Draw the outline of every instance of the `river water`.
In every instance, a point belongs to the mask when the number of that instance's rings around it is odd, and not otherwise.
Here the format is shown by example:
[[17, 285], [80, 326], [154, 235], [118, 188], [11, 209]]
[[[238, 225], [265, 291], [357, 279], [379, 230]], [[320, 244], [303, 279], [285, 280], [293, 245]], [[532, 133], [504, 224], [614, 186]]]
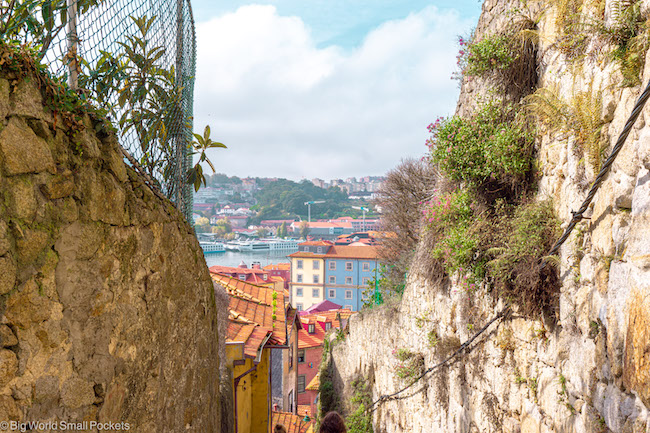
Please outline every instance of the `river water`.
[[204, 254], [208, 267], [216, 265], [227, 266], [237, 266], [243, 261], [250, 269], [252, 262], [259, 262], [262, 267], [271, 264], [275, 264], [283, 262], [289, 262], [289, 260], [286, 256], [298, 251], [297, 247], [295, 250], [275, 252], [242, 252], [228, 251], [221, 253], [214, 253]]

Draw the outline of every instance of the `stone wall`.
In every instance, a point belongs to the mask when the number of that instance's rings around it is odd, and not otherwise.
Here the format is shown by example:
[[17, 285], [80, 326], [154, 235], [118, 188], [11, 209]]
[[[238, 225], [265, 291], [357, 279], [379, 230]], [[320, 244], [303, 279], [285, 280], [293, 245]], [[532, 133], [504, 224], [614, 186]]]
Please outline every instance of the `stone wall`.
[[223, 343], [217, 333], [217, 315], [212, 283], [192, 228], [169, 202], [157, 198], [132, 169], [124, 165], [115, 136], [100, 132], [100, 124], [85, 116], [83, 130], [74, 134], [64, 128], [61, 118], [44, 108], [43, 98], [32, 79], [19, 80], [4, 69], [0, 72], [0, 420], [127, 422], [135, 432], [219, 432], [220, 416], [219, 385], [219, 346]]
[[[590, 218], [581, 222], [561, 250], [561, 292], [557, 321], [527, 319], [516, 315], [489, 329], [470, 353], [449, 366], [436, 371], [404, 394], [405, 398], [382, 403], [374, 414], [375, 432], [577, 432], [650, 432], [650, 113], [647, 105], [586, 216]], [[371, 380], [374, 398], [394, 392], [406, 384], [394, 374], [398, 361], [392, 352], [401, 347], [423, 355], [426, 368], [435, 365], [504, 307], [487, 293], [468, 294], [454, 285], [441, 287], [426, 280], [413, 265], [402, 302], [352, 317], [349, 336], [332, 350], [339, 392], [349, 396], [349, 382], [360, 374]], [[551, 46], [556, 32], [552, 8], [540, 15], [540, 86], [555, 85], [563, 99], [587, 90], [601, 91], [604, 139], [610, 151], [643, 88], [620, 88], [622, 77], [613, 63], [588, 58], [582, 67], [569, 64]], [[577, 154], [573, 140], [562, 135], [545, 135], [539, 140], [540, 198], [551, 197], [560, 220], [568, 221], [581, 204], [596, 173], [584, 157]], [[503, 25], [510, 2], [487, 0], [476, 32], [486, 34]], [[457, 112], [468, 114], [478, 97], [486, 93], [486, 84], [476, 80], [464, 83]], [[644, 85], [650, 78], [650, 56], [646, 56], [643, 78]], [[607, 1], [608, 12], [615, 2]]]

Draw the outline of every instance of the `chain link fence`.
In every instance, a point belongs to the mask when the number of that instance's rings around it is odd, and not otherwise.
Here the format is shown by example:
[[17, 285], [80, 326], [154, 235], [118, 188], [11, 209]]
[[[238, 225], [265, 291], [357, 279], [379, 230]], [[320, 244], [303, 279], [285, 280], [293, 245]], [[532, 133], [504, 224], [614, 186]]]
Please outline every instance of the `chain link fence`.
[[0, 13], [8, 24], [3, 29], [3, 35], [37, 45], [41, 50], [42, 60], [54, 75], [67, 79], [71, 86], [82, 92], [99, 108], [104, 109], [118, 131], [120, 145], [131, 155], [130, 164], [150, 178], [152, 186], [174, 202], [191, 223], [193, 188], [187, 181], [186, 175], [192, 164], [191, 145], [192, 139], [193, 91], [196, 60], [195, 29], [190, 0], [22, 0], [12, 1], [0, 0]]

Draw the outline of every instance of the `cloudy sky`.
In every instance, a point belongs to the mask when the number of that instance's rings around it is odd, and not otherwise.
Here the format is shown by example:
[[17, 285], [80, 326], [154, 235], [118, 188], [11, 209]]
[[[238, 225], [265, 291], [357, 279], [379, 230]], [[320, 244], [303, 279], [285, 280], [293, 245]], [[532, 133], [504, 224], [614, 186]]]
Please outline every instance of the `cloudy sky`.
[[284, 177], [296, 180], [318, 177], [324, 179], [383, 174], [405, 157], [423, 155], [425, 151], [426, 127], [436, 116], [453, 114], [458, 91], [457, 82], [450, 78], [455, 69], [458, 36], [468, 34], [478, 18], [480, 7], [478, 0], [425, 1], [421, 0], [261, 0], [256, 3], [233, 0], [192, 0], [197, 25], [197, 70], [195, 92], [195, 131], [202, 131], [206, 124], [211, 125], [212, 139], [226, 143], [228, 150], [215, 150], [210, 156], [218, 171], [237, 176]]

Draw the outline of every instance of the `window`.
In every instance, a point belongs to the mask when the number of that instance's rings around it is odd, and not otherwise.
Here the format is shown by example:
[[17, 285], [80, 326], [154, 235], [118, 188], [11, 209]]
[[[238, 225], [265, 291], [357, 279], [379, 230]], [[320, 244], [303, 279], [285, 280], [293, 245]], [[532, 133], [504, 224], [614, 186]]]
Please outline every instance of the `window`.
[[297, 260], [296, 264], [297, 269], [303, 269], [303, 260]]
[[328, 297], [331, 298], [335, 298], [336, 296], [336, 290], [334, 289], [329, 289], [328, 292]]
[[370, 271], [370, 263], [366, 262], [364, 262], [362, 266], [363, 271]]
[[322, 247], [317, 247], [317, 253], [322, 253]]
[[296, 281], [300, 283], [303, 282], [303, 275], [301, 274], [297, 274], [296, 277]]
[[293, 345], [290, 345], [289, 349], [288, 368], [291, 369], [292, 369], [293, 363]]
[[368, 284], [370, 280], [370, 278], [368, 277], [364, 277], [362, 280], [362, 284], [364, 285], [368, 285]]
[[267, 281], [268, 280], [268, 276], [267, 274], [263, 274], [263, 280]]
[[336, 284], [336, 277], [334, 276], [329, 276], [329, 283], [332, 284]]
[[345, 305], [344, 308], [346, 309], [353, 310], [353, 307], [350, 305]]
[[351, 277], [346, 277], [345, 280], [345, 284], [348, 285], [352, 285], [353, 283], [353, 278]]
[[297, 311], [303, 311], [303, 304], [301, 303], [297, 303], [296, 306]]
[[334, 261], [329, 261], [329, 270], [336, 270], [336, 262]]
[[298, 297], [302, 297], [303, 295], [303, 289], [302, 287], [298, 287], [297, 289], [296, 287], [296, 296]]
[[315, 324], [308, 324], [308, 333], [310, 334], [314, 334], [315, 332]]
[[326, 322], [325, 325], [325, 330], [326, 332], [330, 330], [332, 327], [332, 323], [330, 322]]
[[246, 275], [244, 274], [239, 274], [238, 277], [240, 280], [245, 281], [246, 279]]
[[290, 390], [288, 397], [289, 411], [293, 412], [294, 401], [293, 390]]
[[319, 266], [320, 262], [317, 260], [313, 260], [313, 269], [315, 270], [319, 270]]
[[304, 363], [305, 361], [305, 351], [303, 348], [302, 350], [298, 350], [297, 357], [297, 362], [300, 363]]
[[300, 393], [304, 393], [305, 391], [305, 375], [300, 375], [299, 377], [298, 375], [297, 392]]
[[319, 298], [320, 296], [320, 292], [318, 288], [314, 288], [313, 290], [312, 288], [312, 297], [315, 298]]
[[319, 282], [319, 275], [313, 275], [313, 282], [314, 284], [318, 284]]
[[353, 269], [353, 262], [346, 262], [345, 267], [347, 272], [348, 271], [352, 271]]
[[353, 299], [353, 295], [352, 290], [346, 290], [345, 293], [345, 299], [349, 300]]

